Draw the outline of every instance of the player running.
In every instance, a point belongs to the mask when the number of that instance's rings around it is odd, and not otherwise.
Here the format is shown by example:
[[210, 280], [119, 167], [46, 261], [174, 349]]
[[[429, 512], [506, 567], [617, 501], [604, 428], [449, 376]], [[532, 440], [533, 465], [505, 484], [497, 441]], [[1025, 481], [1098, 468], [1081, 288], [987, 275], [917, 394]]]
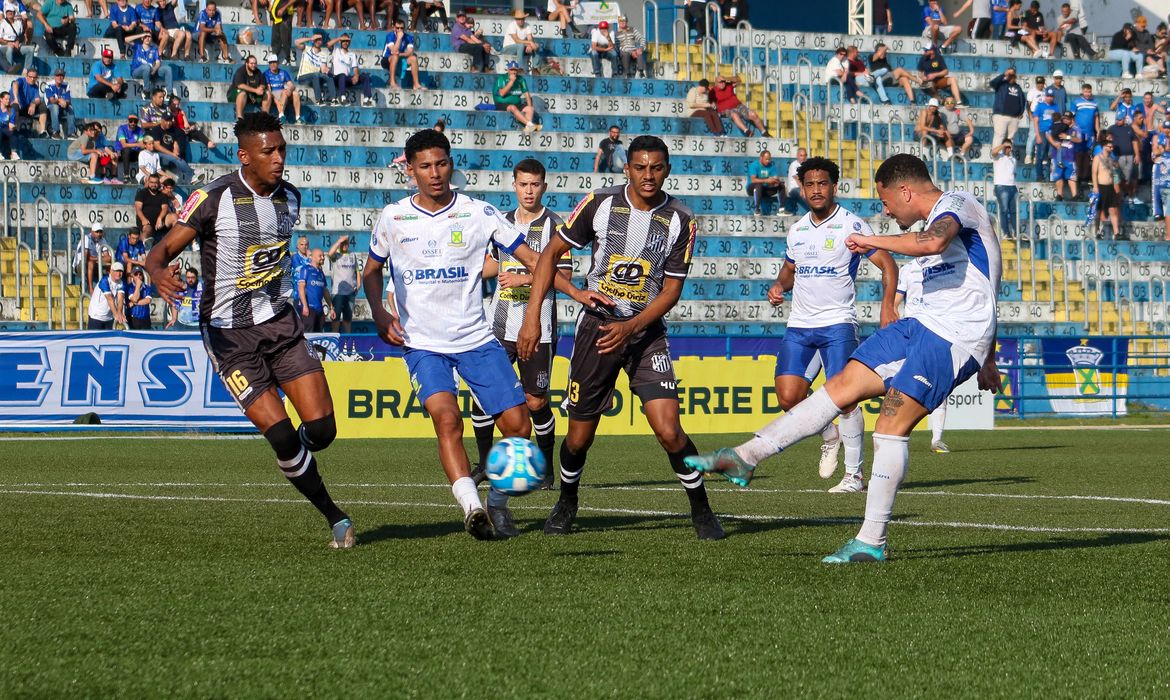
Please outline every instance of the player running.
[[941, 192], [933, 184], [924, 162], [916, 156], [898, 153], [885, 161], [876, 172], [877, 192], [887, 211], [904, 230], [921, 220], [928, 221], [925, 231], [889, 236], [850, 235], [846, 242], [850, 250], [863, 253], [876, 249], [918, 257], [923, 268], [922, 312], [879, 330], [858, 348], [844, 370], [794, 409], [765, 426], [749, 442], [711, 454], [687, 458], [686, 464], [701, 471], [720, 473], [738, 486], [747, 487], [758, 462], [821, 430], [847, 407], [865, 399], [885, 395], [873, 438], [874, 456], [864, 519], [858, 535], [822, 561], [830, 563], [884, 561], [887, 557], [887, 533], [896, 493], [907, 471], [909, 434], [919, 421], [944, 402], [951, 390], [978, 371], [981, 389], [999, 390], [1000, 376], [994, 360], [996, 325], [996, 293], [1001, 273], [1000, 247], [985, 209], [969, 192]]
[[[821, 157], [805, 159], [796, 173], [810, 210], [788, 232], [786, 260], [767, 296], [772, 305], [783, 304], [785, 292], [792, 291], [792, 308], [778, 354], [775, 375], [776, 394], [781, 407], [787, 412], [807, 397], [811, 385], [823, 363], [827, 380], [841, 372], [858, 345], [856, 309], [856, 277], [863, 254], [848, 249], [845, 240], [850, 234], [873, 235], [869, 225], [836, 202], [839, 168], [833, 161]], [[837, 454], [843, 442], [845, 449], [845, 474], [840, 482], [828, 490], [833, 493], [859, 492], [865, 489], [862, 470], [864, 421], [863, 410], [855, 406], [841, 415], [840, 437], [832, 422], [825, 428], [819, 470], [821, 478], [830, 478], [837, 469]], [[882, 328], [897, 319], [894, 300], [899, 270], [890, 253], [874, 249], [864, 253], [882, 272], [883, 296], [880, 317]]]
[[[286, 146], [279, 121], [267, 112], [252, 112], [237, 120], [234, 130], [239, 144], [237, 155], [242, 168], [193, 192], [179, 213], [177, 225], [149, 252], [145, 265], [156, 288], [169, 305], [183, 295], [183, 285], [166, 267], [198, 236], [204, 285], [199, 309], [200, 331], [214, 368], [241, 409], [273, 447], [281, 473], [325, 516], [333, 534], [328, 546], [344, 550], [355, 545], [353, 522], [332, 500], [319, 473], [315, 454], [329, 446], [337, 435], [330, 392], [318, 356], [304, 338], [301, 319], [289, 302], [291, 288], [289, 241], [299, 214], [301, 199], [298, 189], [283, 180]], [[277, 389], [291, 401], [302, 423], [294, 429]]]
[[[516, 351], [516, 340], [529, 299], [531, 275], [518, 260], [492, 245], [485, 263], [484, 278], [497, 277], [499, 282], [491, 303], [492, 331], [507, 353], [510, 361], [516, 363], [536, 436], [536, 441], [549, 467], [541, 488], [550, 489], [553, 483], [553, 449], [555, 442], [555, 419], [547, 397], [556, 345], [556, 321], [555, 293], [550, 290], [541, 304], [541, 340], [531, 360], [519, 360]], [[561, 218], [543, 206], [543, 197], [547, 189], [545, 166], [537, 160], [528, 158], [515, 165], [513, 186], [519, 206], [504, 216], [508, 221], [526, 232], [526, 244], [537, 254], [546, 247], [554, 230], [564, 224]], [[494, 421], [473, 400], [472, 419], [480, 461], [471, 475], [478, 485], [484, 478], [487, 455], [493, 445]], [[558, 275], [571, 280], [572, 262], [567, 251], [558, 264]]]
[[[431, 417], [438, 440], [439, 458], [457, 501], [463, 509], [465, 530], [478, 540], [518, 535], [505, 494], [491, 488], [486, 513], [469, 474], [469, 460], [462, 441], [463, 428], [455, 371], [463, 379], [484, 411], [493, 417], [504, 437], [528, 437], [531, 429], [525, 396], [506, 352], [494, 335], [484, 313], [480, 289], [485, 256], [493, 244], [525, 265], [535, 267], [538, 255], [525, 244], [525, 236], [489, 204], [452, 191], [450, 181], [453, 169], [448, 138], [428, 128], [409, 137], [405, 146], [408, 173], [418, 182], [418, 193], [385, 207], [373, 228], [369, 253], [363, 273], [363, 285], [379, 335], [389, 344], [405, 346], [404, 358], [419, 400]], [[561, 277], [557, 288], [584, 304], [593, 304], [601, 297], [578, 290]], [[383, 304], [383, 265], [389, 265], [395, 308], [389, 312]]]
[[[592, 263], [587, 276], [587, 289], [612, 298], [599, 305], [586, 304], [578, 315], [566, 403], [569, 418], [568, 431], [560, 450], [560, 496], [544, 526], [545, 534], [569, 534], [578, 510], [579, 480], [602, 414], [611, 408], [617, 375], [624, 369], [630, 380], [630, 391], [641, 399], [646, 417], [689, 497], [693, 527], [700, 539], [715, 540], [726, 536], [708, 501], [701, 474], [684, 464], [684, 458], [698, 452], [680, 424], [677, 388], [663, 317], [677, 304], [689, 269], [697, 224], [691, 211], [661, 188], [670, 171], [668, 148], [655, 136], [639, 136], [630, 143], [626, 168], [629, 184], [596, 190], [579, 203], [570, 218], [544, 250], [532, 279], [532, 299], [543, 299], [556, 278], [556, 268], [569, 248], [582, 249], [591, 245]], [[529, 303], [516, 347], [522, 360], [534, 357], [541, 334], [541, 304]]]
[[[897, 303], [904, 303], [903, 317], [910, 318], [921, 312], [923, 300], [922, 268], [917, 257], [902, 265], [898, 273]], [[946, 399], [927, 417], [928, 426], [932, 434], [931, 449], [934, 453], [945, 454], [950, 452], [949, 448], [942, 439], [946, 420]]]

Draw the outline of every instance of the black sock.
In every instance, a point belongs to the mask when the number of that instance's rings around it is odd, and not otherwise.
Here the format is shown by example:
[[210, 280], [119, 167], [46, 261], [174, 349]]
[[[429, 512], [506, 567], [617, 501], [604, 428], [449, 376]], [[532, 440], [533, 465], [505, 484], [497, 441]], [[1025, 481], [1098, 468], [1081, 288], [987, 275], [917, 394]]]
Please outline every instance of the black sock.
[[281, 471], [297, 490], [309, 500], [322, 514], [331, 526], [348, 517], [332, 500], [318, 471], [316, 458], [306, 449], [302, 449], [292, 461], [278, 460]]
[[554, 468], [553, 453], [555, 442], [555, 419], [551, 407], [547, 404], [542, 408], [531, 413], [531, 418], [535, 435], [535, 440], [545, 459], [549, 469]]
[[687, 443], [680, 451], [667, 453], [672, 468], [684, 488], [689, 500], [692, 511], [703, 509], [709, 510], [710, 508], [707, 495], [701, 473], [685, 465], [684, 461], [685, 457], [697, 455], [698, 451], [692, 440], [688, 437]]
[[485, 413], [478, 403], [473, 400], [472, 405], [471, 416], [479, 458], [478, 464], [486, 467], [487, 456], [493, 445], [495, 427], [493, 418]]
[[587, 451], [583, 450], [578, 453], [574, 453], [569, 450], [566, 442], [562, 442], [560, 452], [560, 476], [561, 480], [560, 491], [560, 499], [575, 504], [578, 500], [579, 482], [587, 456]]

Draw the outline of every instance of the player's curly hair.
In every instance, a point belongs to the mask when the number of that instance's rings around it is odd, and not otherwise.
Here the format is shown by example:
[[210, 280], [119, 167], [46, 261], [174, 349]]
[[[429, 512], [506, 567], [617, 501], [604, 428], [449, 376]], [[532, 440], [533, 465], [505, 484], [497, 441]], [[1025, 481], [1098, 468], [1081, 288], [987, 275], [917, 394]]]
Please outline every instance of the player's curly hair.
[[248, 135], [276, 132], [281, 131], [281, 123], [276, 117], [267, 112], [256, 111], [247, 113], [237, 120], [234, 127], [234, 131], [237, 141]]
[[798, 167], [796, 175], [798, 181], [803, 182], [805, 173], [813, 171], [822, 171], [827, 173], [832, 184], [837, 184], [839, 180], [840, 172], [838, 165], [829, 159], [822, 157], [809, 157]]
[[416, 155], [422, 151], [437, 148], [442, 150], [450, 157], [451, 147], [449, 139], [442, 132], [432, 129], [423, 129], [410, 136], [405, 143], [404, 154], [408, 162], [413, 162]]
[[628, 158], [631, 161], [634, 153], [642, 151], [647, 152], [658, 152], [662, 153], [666, 162], [669, 162], [669, 151], [667, 146], [659, 137], [650, 135], [640, 135], [632, 140], [627, 150]]
[[885, 187], [889, 187], [906, 182], [931, 182], [930, 174], [924, 161], [915, 155], [905, 153], [894, 155], [886, 159], [877, 170], [874, 176], [875, 181]]

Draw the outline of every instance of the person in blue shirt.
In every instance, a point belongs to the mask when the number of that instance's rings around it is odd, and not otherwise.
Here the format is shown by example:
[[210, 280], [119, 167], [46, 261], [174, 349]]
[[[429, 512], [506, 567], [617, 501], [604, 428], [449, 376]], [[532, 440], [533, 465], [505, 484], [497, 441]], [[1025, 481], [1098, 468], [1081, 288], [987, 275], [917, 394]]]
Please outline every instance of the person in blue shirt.
[[1081, 87], [1081, 95], [1072, 101], [1071, 108], [1074, 113], [1074, 123], [1082, 135], [1082, 141], [1077, 146], [1077, 169], [1079, 180], [1083, 183], [1091, 183], [1091, 160], [1095, 154], [1094, 149], [1096, 138], [1102, 127], [1100, 117], [1100, 111], [1093, 93], [1091, 84], [1085, 82]]
[[764, 200], [778, 202], [778, 207], [783, 206], [783, 182], [779, 175], [779, 168], [773, 161], [770, 151], [764, 150], [756, 161], [749, 166], [748, 173], [747, 193], [753, 198], [754, 215], [758, 216], [763, 213], [763, 204]]
[[7, 160], [21, 160], [14, 146], [16, 137], [16, 121], [17, 111], [11, 102], [11, 94], [6, 91], [0, 93], [0, 158]]
[[[311, 254], [311, 263], [300, 268], [297, 275], [297, 292], [300, 303], [300, 308], [305, 332], [324, 332], [325, 306], [332, 307], [332, 301], [325, 275], [322, 270], [325, 255], [321, 249], [314, 249]], [[332, 309], [328, 315], [333, 318]]]
[[1046, 90], [1042, 101], [1036, 104], [1032, 117], [1036, 135], [1036, 148], [1035, 159], [1037, 179], [1041, 180], [1046, 177], [1050, 158], [1050, 144], [1047, 137], [1048, 132], [1052, 126], [1058, 114], [1054, 103], [1055, 99], [1055, 94]]
[[1003, 39], [1006, 31], [1008, 10], [1009, 4], [1008, 0], [990, 0], [991, 4], [992, 18], [992, 38], [997, 39]]
[[179, 22], [176, 12], [176, 4], [179, 0], [161, 0], [159, 10], [161, 27], [159, 44], [158, 46], [160, 54], [167, 54], [169, 46], [169, 58], [178, 59], [181, 50], [184, 54], [183, 61], [191, 60], [191, 33]]
[[209, 38], [214, 42], [218, 42], [220, 47], [220, 55], [219, 62], [224, 63], [230, 63], [229, 48], [222, 24], [222, 17], [214, 0], [208, 0], [205, 9], [200, 12], [195, 27], [195, 31], [198, 36], [198, 51], [200, 59], [205, 62], [209, 60], [205, 47], [205, 43]]
[[135, 49], [131, 65], [131, 73], [132, 77], [141, 81], [144, 91], [150, 90], [152, 83], [163, 82], [167, 94], [173, 93], [173, 81], [171, 67], [162, 63], [158, 48], [153, 43], [153, 37], [149, 34], [145, 34], [141, 41]]
[[299, 294], [296, 289], [296, 280], [298, 280], [301, 268], [311, 265], [311, 254], [307, 237], [301, 235], [297, 240], [295, 249], [292, 254], [291, 259], [290, 273], [294, 283], [294, 292], [292, 296], [294, 307], [299, 311], [301, 307], [301, 302]]
[[281, 122], [285, 121], [285, 111], [289, 102], [293, 105], [295, 123], [304, 124], [301, 114], [301, 102], [300, 95], [289, 72], [280, 66], [279, 60], [276, 54], [267, 55], [268, 69], [263, 73], [269, 87], [272, 100], [276, 107], [277, 115]]
[[404, 21], [400, 19], [395, 22], [395, 30], [386, 35], [384, 51], [381, 60], [381, 66], [389, 72], [390, 89], [401, 89], [398, 79], [398, 64], [400, 59], [405, 62], [411, 73], [413, 89], [426, 89], [420, 84], [419, 73], [419, 66], [414, 36], [406, 32]]
[[1135, 112], [1139, 110], [1139, 106], [1133, 102], [1132, 90], [1129, 88], [1123, 88], [1118, 96], [1110, 103], [1110, 109], [1115, 110], [1115, 122], [1121, 122], [1127, 120], [1133, 121]]
[[127, 117], [127, 122], [119, 126], [116, 133], [114, 146], [119, 158], [121, 180], [130, 181], [138, 170], [138, 157], [144, 147], [142, 141], [145, 133], [140, 124], [138, 115], [132, 112]]
[[115, 253], [115, 259], [123, 264], [126, 270], [132, 270], [143, 267], [146, 254], [145, 244], [141, 239], [139, 229], [131, 228], [126, 235], [119, 241]]
[[86, 93], [89, 98], [107, 98], [113, 100], [118, 100], [126, 97], [127, 85], [125, 78], [119, 75], [119, 68], [115, 65], [113, 51], [107, 48], [102, 50], [100, 61], [94, 63], [90, 72]]
[[1163, 219], [1165, 227], [1164, 240], [1170, 242], [1170, 120], [1163, 120], [1159, 131], [1153, 135], [1152, 144], [1153, 169], [1151, 174], [1153, 215], [1155, 219]]
[[152, 38], [157, 42], [162, 27], [160, 19], [159, 8], [154, 4], [154, 0], [141, 0], [141, 3], [136, 10], [141, 31], [149, 32]]
[[1063, 83], [1064, 76], [1062, 71], [1057, 70], [1052, 73], [1052, 84], [1045, 90], [1050, 91], [1054, 94], [1054, 103], [1059, 113], [1063, 114], [1067, 109], [1068, 96], [1067, 91]]
[[151, 305], [155, 291], [154, 286], [146, 282], [143, 268], [137, 266], [130, 274], [128, 286], [129, 292], [126, 298], [127, 314], [127, 325], [130, 330], [151, 330]]
[[135, 7], [128, 4], [128, 0], [117, 0], [116, 4], [110, 8], [109, 13], [110, 23], [104, 33], [104, 38], [115, 39], [119, 47], [119, 51], [122, 58], [130, 58], [131, 54], [127, 49], [126, 36], [137, 34], [140, 30], [137, 11]]
[[[70, 90], [64, 80], [65, 76], [65, 70], [58, 68], [54, 74], [54, 80], [45, 87], [44, 95], [49, 117], [49, 129], [51, 138], [75, 138], [77, 134], [75, 113], [72, 104], [72, 98]], [[65, 128], [60, 127], [64, 118]]]
[[1082, 141], [1081, 133], [1074, 125], [1074, 114], [1070, 111], [1065, 111], [1059, 122], [1053, 124], [1046, 136], [1050, 146], [1053, 150], [1051, 180], [1054, 184], [1055, 201], [1063, 201], [1064, 187], [1066, 181], [1069, 186], [1072, 200], [1077, 196], [1076, 145]]
[[48, 111], [37, 79], [39, 74], [35, 68], [29, 68], [25, 73], [25, 77], [19, 78], [12, 83], [11, 90], [14, 105], [22, 117], [36, 122], [38, 135], [43, 138], [47, 136], [46, 125]]

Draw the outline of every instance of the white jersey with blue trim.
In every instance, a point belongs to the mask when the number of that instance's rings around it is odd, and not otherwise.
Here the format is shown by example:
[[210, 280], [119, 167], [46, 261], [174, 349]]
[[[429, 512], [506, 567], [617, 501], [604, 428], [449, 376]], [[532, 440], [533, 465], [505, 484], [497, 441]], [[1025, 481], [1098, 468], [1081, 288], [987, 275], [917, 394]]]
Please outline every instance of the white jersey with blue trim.
[[942, 254], [920, 257], [916, 260], [922, 269], [922, 310], [914, 317], [931, 331], [967, 352], [980, 364], [987, 358], [996, 333], [996, 297], [1002, 271], [1000, 245], [986, 210], [972, 194], [960, 191], [943, 192], [927, 218], [927, 228], [943, 217], [955, 218], [961, 228]]
[[862, 255], [848, 251], [844, 241], [850, 234], [874, 235], [869, 225], [853, 213], [838, 204], [835, 211], [819, 224], [813, 222], [811, 212], [807, 213], [792, 226], [787, 235], [786, 261], [794, 264], [796, 268], [791, 308], [787, 325], [794, 328], [818, 328], [844, 323], [857, 324], [855, 282]]
[[913, 318], [921, 314], [923, 299], [922, 269], [916, 257], [899, 267], [897, 293], [904, 296], [904, 306], [901, 318]]
[[408, 347], [442, 353], [456, 353], [471, 350], [492, 340], [494, 335], [485, 313], [481, 288], [483, 264], [492, 243], [510, 254], [525, 242], [525, 234], [508, 221], [500, 211], [488, 203], [456, 193], [448, 206], [433, 214], [416, 206], [412, 196], [386, 206], [372, 229], [369, 256], [376, 261], [389, 264], [395, 302]]

